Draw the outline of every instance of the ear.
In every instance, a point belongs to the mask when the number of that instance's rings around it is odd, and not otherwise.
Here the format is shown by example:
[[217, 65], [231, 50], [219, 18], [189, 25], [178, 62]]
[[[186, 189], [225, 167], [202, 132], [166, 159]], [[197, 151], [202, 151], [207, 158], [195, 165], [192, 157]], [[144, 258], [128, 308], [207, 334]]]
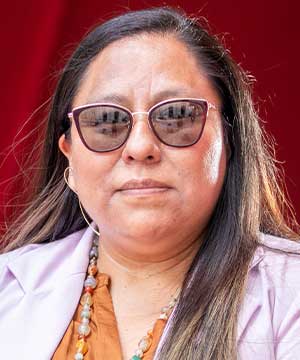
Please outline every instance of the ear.
[[70, 140], [67, 139], [65, 134], [63, 134], [59, 139], [58, 144], [60, 151], [66, 156], [70, 164], [71, 154], [71, 145]]
[[70, 168], [66, 175], [67, 177], [67, 184], [73, 192], [77, 193], [75, 184], [74, 179], [73, 169], [72, 162], [72, 149], [71, 142], [70, 140], [66, 138], [65, 134], [63, 134], [59, 139], [58, 144], [60, 151], [65, 155], [69, 162], [69, 166]]

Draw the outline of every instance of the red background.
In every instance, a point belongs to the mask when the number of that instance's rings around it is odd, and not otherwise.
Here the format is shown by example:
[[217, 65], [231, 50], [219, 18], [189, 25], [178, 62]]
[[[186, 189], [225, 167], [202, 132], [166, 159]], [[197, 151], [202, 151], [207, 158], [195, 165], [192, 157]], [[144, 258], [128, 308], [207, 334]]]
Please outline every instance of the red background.
[[[296, 53], [299, 43], [296, 28], [298, 11], [291, 9], [291, 3], [267, 0], [240, 1], [236, 0], [178, 1], [120, 1], [103, 2], [99, 0], [47, 0], [11, 1], [1, 5], [1, 20], [0, 24], [1, 46], [0, 68], [1, 72], [0, 100], [1, 108], [0, 152], [10, 145], [19, 128], [23, 125], [33, 111], [48, 98], [53, 88], [55, 73], [64, 63], [67, 55], [74, 46], [92, 25], [99, 21], [120, 13], [127, 8], [136, 9], [167, 4], [180, 6], [189, 13], [199, 14], [207, 17], [214, 33], [225, 34], [225, 42], [235, 59], [256, 78], [255, 91], [255, 99], [266, 128], [273, 134], [277, 144], [276, 158], [283, 163], [288, 190], [299, 219], [300, 215], [300, 199], [299, 143], [300, 125], [297, 108], [299, 101], [299, 93], [297, 77], [299, 58]], [[4, 202], [3, 193], [5, 189], [4, 181], [16, 174], [19, 167], [11, 154], [1, 167], [5, 155], [0, 154], [0, 211]], [[39, 117], [35, 117], [26, 125], [25, 132], [36, 126]]]

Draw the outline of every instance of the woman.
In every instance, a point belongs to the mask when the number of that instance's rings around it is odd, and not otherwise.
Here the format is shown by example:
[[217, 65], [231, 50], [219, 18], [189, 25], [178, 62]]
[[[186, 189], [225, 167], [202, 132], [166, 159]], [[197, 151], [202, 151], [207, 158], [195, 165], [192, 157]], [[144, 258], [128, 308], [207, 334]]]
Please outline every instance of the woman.
[[156, 8], [122, 15], [95, 28], [81, 43], [64, 69], [51, 105], [39, 179], [31, 204], [7, 233], [5, 240], [8, 244], [1, 258], [0, 329], [3, 358], [18, 359], [157, 359], [297, 359], [300, 353], [300, 281], [297, 273], [300, 269], [299, 242], [286, 240], [299, 238], [285, 223], [280, 207], [285, 201], [276, 180], [274, 164], [267, 150], [251, 98], [247, 77], [216, 39], [197, 22], [171, 8]]

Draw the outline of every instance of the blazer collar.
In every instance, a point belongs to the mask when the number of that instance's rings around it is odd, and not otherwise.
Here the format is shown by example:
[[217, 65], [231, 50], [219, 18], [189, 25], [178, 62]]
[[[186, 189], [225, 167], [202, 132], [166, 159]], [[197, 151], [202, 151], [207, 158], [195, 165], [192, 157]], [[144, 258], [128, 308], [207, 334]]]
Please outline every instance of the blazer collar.
[[89, 228], [74, 233], [63, 239], [45, 244], [36, 244], [25, 247], [10, 260], [7, 265], [10, 270], [18, 281], [24, 292], [42, 292], [51, 290], [63, 279], [76, 274], [85, 274], [87, 269], [89, 258], [89, 252], [92, 242], [94, 236], [92, 230]]
[[249, 268], [249, 272], [254, 268], [264, 259], [266, 255], [266, 251], [270, 250], [273, 251], [291, 253], [295, 253], [300, 254], [300, 245], [299, 241], [295, 241], [271, 235], [260, 233], [259, 238], [260, 244], [256, 250], [252, 259]]
[[[41, 292], [50, 290], [63, 278], [76, 274], [85, 274], [87, 269], [89, 258], [89, 253], [94, 235], [91, 229], [87, 228], [74, 233], [63, 239], [45, 244], [32, 244], [13, 252], [8, 259], [7, 266], [18, 281], [21, 287], [25, 293], [29, 291]], [[263, 246], [259, 246], [254, 255], [249, 267], [250, 270], [260, 263], [265, 255], [264, 246], [270, 247], [280, 250], [300, 252], [300, 247], [299, 243], [283, 239], [268, 235], [260, 234], [260, 241]]]
[[[85, 274], [87, 269], [89, 258], [89, 253], [94, 235], [91, 229], [87, 228], [74, 233], [63, 239], [45, 244], [32, 244], [19, 249], [19, 251], [13, 252], [8, 260], [7, 266], [16, 278], [24, 292], [33, 291], [41, 292], [51, 290], [61, 279], [77, 274]], [[260, 240], [261, 244], [256, 251], [250, 264], [249, 271], [261, 262], [265, 255], [265, 247], [273, 249], [300, 253], [300, 243], [260, 233]]]

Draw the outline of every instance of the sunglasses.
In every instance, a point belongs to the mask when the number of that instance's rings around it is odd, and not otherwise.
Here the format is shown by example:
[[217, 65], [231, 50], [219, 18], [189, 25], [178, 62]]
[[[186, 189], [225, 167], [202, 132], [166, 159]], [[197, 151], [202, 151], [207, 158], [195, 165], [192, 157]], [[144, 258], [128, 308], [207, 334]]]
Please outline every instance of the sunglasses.
[[216, 106], [204, 99], [184, 98], [179, 99], [171, 99], [160, 102], [149, 109], [149, 111], [142, 111], [132, 112], [123, 106], [107, 103], [97, 103], [80, 106], [73, 109], [68, 115], [70, 120], [74, 119], [78, 133], [84, 145], [90, 150], [94, 152], [107, 152], [115, 150], [121, 147], [127, 140], [133, 127], [133, 123], [134, 115], [141, 114], [147, 114], [149, 125], [155, 135], [163, 144], [174, 147], [188, 147], [198, 142], [203, 132], [209, 109], [217, 109]]

